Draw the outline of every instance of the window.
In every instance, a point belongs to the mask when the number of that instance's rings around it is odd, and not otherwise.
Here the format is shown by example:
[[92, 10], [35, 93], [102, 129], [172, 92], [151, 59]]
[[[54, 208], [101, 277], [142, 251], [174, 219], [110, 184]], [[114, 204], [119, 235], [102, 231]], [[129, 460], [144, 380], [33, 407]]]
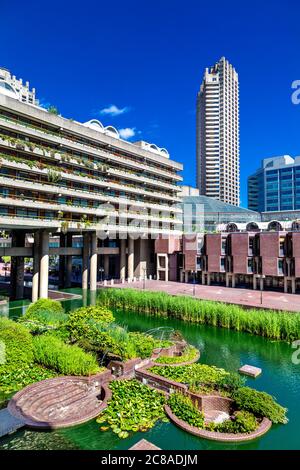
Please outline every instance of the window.
[[285, 238], [283, 237], [281, 237], [279, 241], [279, 254], [280, 256], [284, 256], [285, 252]]
[[225, 270], [225, 257], [221, 257], [220, 260], [220, 271], [224, 272]]
[[253, 258], [248, 258], [247, 263], [247, 273], [253, 273]]
[[278, 272], [279, 276], [281, 274], [282, 276], [283, 272], [283, 267], [284, 267], [283, 263], [283, 259], [278, 259]]
[[226, 238], [224, 238], [222, 239], [221, 250], [221, 254], [226, 254]]

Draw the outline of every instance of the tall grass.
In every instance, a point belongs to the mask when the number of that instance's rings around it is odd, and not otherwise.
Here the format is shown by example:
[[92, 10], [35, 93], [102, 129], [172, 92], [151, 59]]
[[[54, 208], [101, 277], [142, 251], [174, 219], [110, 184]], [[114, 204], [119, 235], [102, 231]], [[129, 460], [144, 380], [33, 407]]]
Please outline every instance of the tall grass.
[[35, 362], [52, 369], [60, 373], [68, 375], [82, 375], [86, 376], [97, 373], [100, 369], [94, 356], [85, 352], [77, 346], [73, 346], [65, 344], [58, 338], [48, 335], [41, 335], [33, 338]]
[[280, 312], [268, 310], [254, 309], [246, 309], [237, 305], [227, 304], [221, 302], [195, 299], [188, 296], [173, 296], [163, 292], [144, 291], [132, 289], [101, 289], [98, 294], [97, 302], [103, 305], [122, 310], [129, 310], [137, 313], [148, 314], [155, 316], [164, 316], [181, 320], [193, 323], [204, 324], [251, 333], [273, 339], [279, 340], [292, 341], [300, 338], [300, 313]]

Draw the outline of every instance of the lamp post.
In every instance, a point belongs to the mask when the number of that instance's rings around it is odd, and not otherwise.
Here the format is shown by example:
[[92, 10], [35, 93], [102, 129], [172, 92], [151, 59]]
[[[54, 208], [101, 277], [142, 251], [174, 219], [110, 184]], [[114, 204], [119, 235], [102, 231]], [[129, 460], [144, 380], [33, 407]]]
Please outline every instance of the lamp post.
[[263, 287], [262, 280], [265, 279], [266, 276], [261, 274], [261, 275], [258, 276], [258, 277], [260, 280], [260, 303], [262, 306], [263, 302]]
[[192, 271], [193, 277], [193, 295], [195, 298], [195, 293], [196, 277], [196, 271]]
[[104, 268], [102, 267], [99, 268], [100, 276], [100, 282], [104, 281], [103, 280], [103, 276]]

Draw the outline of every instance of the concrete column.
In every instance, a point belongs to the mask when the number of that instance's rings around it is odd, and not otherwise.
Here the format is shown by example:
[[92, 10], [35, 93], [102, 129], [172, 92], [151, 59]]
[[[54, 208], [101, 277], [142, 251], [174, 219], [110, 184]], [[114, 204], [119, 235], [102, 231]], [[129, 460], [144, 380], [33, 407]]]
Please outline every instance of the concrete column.
[[122, 281], [125, 280], [126, 274], [126, 241], [125, 239], [121, 239], [120, 242], [120, 278]]
[[[72, 257], [73, 256], [69, 255], [65, 257], [65, 264], [64, 287], [69, 288], [71, 287], [72, 283]], [[71, 233], [67, 233], [66, 237], [67, 239], [67, 247], [72, 247], [72, 235]]]
[[292, 285], [292, 294], [295, 294], [296, 292], [296, 279], [293, 277], [291, 281]]
[[97, 287], [97, 257], [98, 259], [97, 250], [97, 239], [96, 232], [91, 233], [91, 247], [90, 268], [90, 290], [92, 291], [96, 291]]
[[148, 269], [147, 262], [147, 253], [148, 241], [149, 240], [140, 238], [138, 241], [138, 250], [137, 257], [136, 261], [137, 267], [135, 271], [135, 275], [139, 278], [141, 277], [144, 278], [146, 272], [147, 275], [147, 267]]
[[[16, 256], [11, 256], [11, 296], [14, 300], [18, 300], [24, 298], [24, 257]], [[12, 233], [12, 248], [17, 247], [25, 247], [25, 232], [20, 231], [16, 231]]]
[[106, 280], [109, 276], [109, 255], [104, 255], [104, 278], [106, 278]]
[[40, 298], [48, 298], [48, 287], [49, 265], [49, 232], [42, 230], [40, 237], [41, 237], [40, 242], [41, 255], [40, 262], [40, 274], [39, 278], [40, 288]]
[[202, 285], [205, 285], [205, 274], [203, 271], [201, 274], [201, 279]]
[[[66, 261], [66, 257], [62, 255], [60, 255], [59, 258], [59, 287], [61, 288], [65, 287], [65, 277]], [[60, 248], [61, 248], [65, 247], [66, 237], [67, 236], [63, 233], [60, 233]]]
[[129, 237], [128, 240], [128, 278], [132, 280], [134, 276], [134, 241], [133, 239]]
[[257, 280], [256, 276], [253, 276], [253, 290], [257, 290]]
[[234, 288], [236, 284], [236, 281], [235, 274], [232, 274], [232, 287]]
[[210, 273], [207, 273], [207, 285], [209, 286], [211, 283], [211, 277]]
[[34, 236], [33, 257], [33, 267], [32, 288], [32, 302], [35, 302], [39, 297], [39, 284], [40, 262], [40, 234], [39, 232], [35, 232]]
[[82, 289], [88, 289], [88, 275], [89, 255], [89, 244], [90, 240], [89, 233], [88, 234], [87, 232], [83, 234], [83, 249], [82, 270]]
[[288, 282], [286, 277], [284, 277], [284, 293], [287, 293], [288, 291]]

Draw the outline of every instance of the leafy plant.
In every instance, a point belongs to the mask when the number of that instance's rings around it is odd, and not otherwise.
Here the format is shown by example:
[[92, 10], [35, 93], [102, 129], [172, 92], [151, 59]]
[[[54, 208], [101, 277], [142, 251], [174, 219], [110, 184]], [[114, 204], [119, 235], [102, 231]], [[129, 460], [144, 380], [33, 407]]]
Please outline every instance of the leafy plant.
[[204, 428], [204, 416], [202, 412], [194, 405], [190, 397], [178, 392], [175, 392], [171, 394], [169, 399], [167, 403], [171, 409], [174, 414], [180, 419], [181, 419], [190, 425], [197, 427], [201, 429]]
[[165, 420], [165, 416], [163, 406], [165, 402], [165, 398], [163, 394], [133, 379], [129, 380], [115, 381], [111, 382], [109, 386], [112, 391], [112, 398], [109, 402], [108, 407], [99, 416], [96, 421], [101, 425], [100, 430], [104, 431], [110, 429], [121, 438], [128, 438], [130, 432], [147, 431], [155, 425], [156, 421], [160, 419]]
[[288, 422], [286, 415], [287, 409], [283, 407], [276, 402], [275, 398], [265, 392], [258, 391], [249, 387], [243, 387], [236, 391], [233, 397], [239, 409], [245, 410], [251, 412], [257, 416], [262, 417], [266, 417], [270, 419], [273, 423], [282, 423], [284, 424]]
[[13, 371], [19, 368], [21, 368], [33, 362], [33, 348], [32, 337], [25, 327], [11, 320], [0, 317], [0, 340], [5, 346], [4, 364], [0, 365], [0, 377], [4, 372]]
[[21, 322], [25, 322], [32, 321], [38, 323], [42, 325], [49, 325], [55, 327], [62, 325], [68, 318], [60, 302], [49, 299], [40, 299], [35, 302], [31, 304], [28, 308], [25, 314], [20, 319]]
[[32, 363], [29, 364], [25, 364], [21, 367], [12, 370], [8, 367], [2, 367], [0, 375], [0, 392], [4, 395], [8, 395], [19, 390], [32, 383], [51, 378], [58, 376], [55, 371], [47, 369], [45, 367]]
[[215, 431], [225, 433], [231, 433], [235, 434], [242, 433], [250, 433], [256, 430], [258, 423], [257, 418], [251, 413], [247, 411], [237, 411], [232, 418], [227, 420], [222, 423], [216, 424], [211, 422], [208, 426], [208, 430]]
[[105, 323], [112, 323], [115, 319], [113, 315], [112, 311], [105, 307], [97, 305], [97, 306], [82, 307], [73, 311], [69, 315], [68, 321], [69, 325], [73, 325], [72, 324], [82, 320], [87, 321], [92, 319], [98, 322]]
[[65, 344], [58, 338], [48, 335], [35, 336], [33, 340], [34, 348], [34, 357], [36, 362], [40, 364], [55, 370], [63, 374], [70, 375], [87, 375], [99, 373], [100, 369], [95, 359], [92, 355], [85, 352], [77, 346], [73, 346]]
[[183, 352], [184, 353], [180, 356], [172, 356], [174, 357], [168, 356], [164, 356], [162, 355], [158, 357], [155, 361], [155, 362], [165, 364], [177, 364], [185, 362], [188, 362], [193, 360], [196, 359], [199, 353], [198, 349], [190, 345], [188, 345]]

